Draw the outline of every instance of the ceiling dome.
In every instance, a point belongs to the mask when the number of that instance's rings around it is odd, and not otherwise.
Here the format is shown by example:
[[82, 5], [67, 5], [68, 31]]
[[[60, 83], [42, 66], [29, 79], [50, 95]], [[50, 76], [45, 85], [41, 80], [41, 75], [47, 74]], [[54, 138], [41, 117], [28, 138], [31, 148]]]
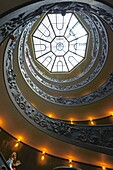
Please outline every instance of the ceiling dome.
[[87, 32], [75, 15], [76, 14], [70, 12], [65, 14], [65, 16], [62, 16], [62, 14], [54, 13], [46, 14], [40, 22], [35, 31], [33, 34], [33, 41], [35, 53], [35, 57], [36, 61], [38, 61], [47, 69], [51, 72], [66, 72], [70, 71], [81, 62], [85, 58], [85, 54], [88, 36]]

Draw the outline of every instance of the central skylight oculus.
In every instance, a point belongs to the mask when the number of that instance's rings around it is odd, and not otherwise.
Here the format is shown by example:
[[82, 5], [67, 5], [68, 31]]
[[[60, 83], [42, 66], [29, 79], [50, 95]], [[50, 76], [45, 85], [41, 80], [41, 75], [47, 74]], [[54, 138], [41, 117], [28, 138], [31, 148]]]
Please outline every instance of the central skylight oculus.
[[88, 37], [88, 33], [84, 27], [78, 19], [74, 13], [66, 13], [65, 17], [60, 14], [46, 14], [37, 27], [35, 31], [32, 36], [33, 37], [33, 41], [35, 54], [35, 60], [44, 66], [48, 71], [53, 72], [69, 72], [81, 62], [84, 60], [86, 51], [87, 41]]

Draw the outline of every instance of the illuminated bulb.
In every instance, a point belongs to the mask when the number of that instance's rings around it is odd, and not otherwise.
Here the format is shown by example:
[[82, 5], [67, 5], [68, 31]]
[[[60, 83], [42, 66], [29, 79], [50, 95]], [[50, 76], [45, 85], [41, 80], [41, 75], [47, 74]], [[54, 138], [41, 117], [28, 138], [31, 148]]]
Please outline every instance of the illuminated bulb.
[[94, 123], [95, 122], [91, 121], [91, 125], [94, 125]]
[[70, 163], [69, 167], [72, 167], [72, 164]]
[[19, 138], [16, 140], [19, 142], [22, 140]]
[[51, 119], [52, 115], [51, 114], [48, 115]]
[[18, 147], [21, 140], [19, 139], [21, 138], [18, 138], [16, 143], [15, 146], [16, 147]]
[[43, 151], [42, 154], [45, 154], [45, 151]]
[[17, 143], [16, 142], [15, 147], [18, 147], [19, 145], [19, 143]]
[[69, 167], [72, 167], [72, 161], [73, 160], [69, 159]]
[[71, 120], [71, 124], [73, 124], [73, 120]]
[[94, 125], [94, 123], [92, 119], [90, 119], [90, 124], [93, 125]]
[[41, 157], [42, 162], [45, 158], [45, 156], [43, 154]]
[[105, 166], [102, 166], [102, 169], [105, 170], [106, 170]]
[[42, 159], [42, 162], [45, 158], [45, 151], [42, 151], [41, 161]]

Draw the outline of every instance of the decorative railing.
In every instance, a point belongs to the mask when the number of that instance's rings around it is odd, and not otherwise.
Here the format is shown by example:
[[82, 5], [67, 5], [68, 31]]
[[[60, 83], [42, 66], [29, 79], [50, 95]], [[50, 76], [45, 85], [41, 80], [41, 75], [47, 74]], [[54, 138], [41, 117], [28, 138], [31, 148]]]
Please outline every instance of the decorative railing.
[[[81, 146], [85, 148], [90, 148], [93, 150], [105, 153], [113, 156], [113, 126], [82, 126], [73, 124], [73, 125], [60, 120], [52, 119], [48, 117], [32, 106], [30, 103], [24, 96], [19, 88], [19, 84], [17, 84], [16, 79], [16, 75], [14, 69], [13, 60], [14, 50], [19, 36], [23, 30], [24, 26], [28, 23], [25, 22], [24, 25], [15, 30], [14, 35], [14, 40], [9, 40], [6, 49], [4, 57], [4, 75], [7, 89], [12, 100], [15, 105], [22, 115], [30, 122], [39, 129], [44, 132], [63, 141], [70, 143], [74, 145]], [[109, 77], [103, 85], [95, 91], [85, 96], [77, 98], [70, 98], [54, 97], [46, 94], [37, 87], [38, 95], [47, 100], [54, 103], [69, 106], [76, 106], [88, 104], [102, 99], [107, 96], [113, 93], [113, 73], [111, 73]], [[16, 17], [12, 19], [7, 23], [3, 24], [0, 28], [1, 36], [1, 41], [9, 35], [14, 29], [18, 27], [20, 23], [22, 24], [24, 20], [26, 21], [31, 18], [39, 12], [34, 10], [34, 12], [32, 12], [27, 16], [28, 13], [26, 12], [20, 14]], [[91, 12], [103, 19], [110, 27], [113, 31], [113, 19], [112, 11], [108, 12], [99, 7], [89, 6], [91, 5], [81, 4], [77, 3], [75, 10], [82, 10], [87, 13]], [[102, 56], [106, 56], [106, 51], [104, 51]], [[32, 86], [32, 90], [34, 88], [33, 83], [34, 82], [30, 82]], [[107, 48], [105, 45], [105, 49]], [[105, 38], [104, 41], [105, 43]], [[29, 82], [29, 77], [28, 80]]]
[[[38, 110], [31, 105], [25, 98], [21, 92], [16, 82], [16, 76], [13, 69], [13, 53], [18, 36], [16, 36], [16, 34], [18, 34], [21, 32], [22, 28], [19, 29], [21, 30], [16, 30], [15, 35], [15, 39], [14, 42], [10, 40], [6, 49], [5, 55], [4, 66], [4, 74], [7, 88], [10, 96], [15, 105], [23, 116], [30, 122], [35, 126], [49, 135], [56, 137], [61, 140], [68, 142], [75, 145], [81, 146], [87, 148], [91, 148], [96, 151], [98, 151], [112, 155], [113, 152], [111, 152], [113, 149], [113, 126], [94, 126], [96, 127], [86, 126], [74, 125], [67, 123], [64, 121], [52, 119], [46, 116]], [[113, 76], [112, 74], [111, 77]]]
[[8, 166], [4, 157], [0, 151], [0, 170], [10, 170], [9, 166]]

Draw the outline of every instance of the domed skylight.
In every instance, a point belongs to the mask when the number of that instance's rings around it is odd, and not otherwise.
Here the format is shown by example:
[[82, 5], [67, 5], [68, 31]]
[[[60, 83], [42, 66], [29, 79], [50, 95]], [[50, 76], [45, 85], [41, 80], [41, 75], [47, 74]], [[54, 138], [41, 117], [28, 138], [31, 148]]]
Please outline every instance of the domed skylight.
[[33, 36], [34, 49], [35, 53], [35, 60], [37, 61], [45, 67], [48, 71], [53, 72], [68, 72], [78, 65], [80, 62], [84, 60], [85, 56], [86, 49], [88, 36], [88, 33], [83, 26], [74, 13], [66, 13], [65, 17], [60, 14], [46, 14], [41, 21], [32, 36]]

